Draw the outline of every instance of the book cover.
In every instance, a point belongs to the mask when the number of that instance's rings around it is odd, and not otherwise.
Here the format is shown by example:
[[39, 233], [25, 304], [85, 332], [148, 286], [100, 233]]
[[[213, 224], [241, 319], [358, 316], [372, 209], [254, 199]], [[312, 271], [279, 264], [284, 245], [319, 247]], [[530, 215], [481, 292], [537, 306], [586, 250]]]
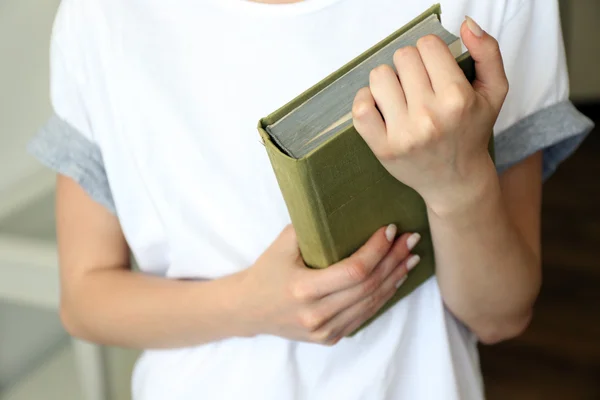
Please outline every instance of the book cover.
[[[293, 157], [281, 147], [267, 129], [302, 105], [381, 49], [433, 14], [441, 21], [441, 6], [437, 4], [321, 81], [266, 117], [260, 119], [257, 127], [267, 152], [297, 235], [302, 256], [307, 266], [313, 268], [325, 268], [349, 256], [365, 243], [376, 230], [391, 223], [398, 224], [398, 234], [406, 232], [417, 232], [421, 234], [421, 240], [413, 251], [421, 257], [420, 265], [410, 272], [407, 280], [398, 290], [396, 294], [379, 312], [374, 318], [432, 276], [435, 271], [435, 255], [430, 233], [425, 203], [417, 192], [397, 180], [386, 171], [351, 123], [325, 140], [307, 154], [300, 157]], [[474, 79], [475, 70], [473, 60], [467, 52], [457, 57], [457, 61], [470, 81]], [[493, 155], [493, 138], [490, 138], [490, 151]]]

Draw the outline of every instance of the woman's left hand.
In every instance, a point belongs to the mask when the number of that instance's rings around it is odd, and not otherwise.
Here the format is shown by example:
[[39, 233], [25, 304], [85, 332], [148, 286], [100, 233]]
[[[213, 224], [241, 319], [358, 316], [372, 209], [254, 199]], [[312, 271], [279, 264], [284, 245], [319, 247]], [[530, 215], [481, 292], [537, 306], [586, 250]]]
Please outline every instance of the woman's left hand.
[[402, 48], [395, 53], [394, 61], [398, 74], [390, 67], [386, 65], [375, 68], [370, 74], [370, 85], [357, 93], [352, 110], [355, 127], [385, 168], [395, 177], [418, 192], [433, 211], [443, 213], [465, 206], [483, 190], [486, 181], [496, 172], [488, 152], [488, 143], [496, 120], [508, 91], [508, 83], [497, 41], [478, 27], [472, 20], [467, 19], [461, 29], [462, 40], [474, 59], [476, 68], [476, 80], [471, 84], [466, 78], [446, 44], [436, 36], [430, 35], [419, 40], [416, 47]]

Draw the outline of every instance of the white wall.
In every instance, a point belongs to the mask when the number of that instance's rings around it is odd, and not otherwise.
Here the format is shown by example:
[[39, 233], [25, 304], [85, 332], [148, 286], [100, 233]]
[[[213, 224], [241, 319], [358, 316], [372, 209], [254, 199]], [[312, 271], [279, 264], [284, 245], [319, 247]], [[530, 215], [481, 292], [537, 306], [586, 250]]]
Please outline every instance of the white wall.
[[44, 311], [38, 309], [5, 303], [0, 303], [0, 393], [7, 388], [25, 373], [30, 371], [53, 352], [57, 345], [63, 343], [67, 338], [55, 313]]
[[50, 114], [50, 107], [48, 97], [48, 46], [52, 22], [59, 0], [0, 0], [0, 158], [3, 168], [0, 168], [0, 191], [24, 176], [33, 172], [38, 166], [32, 159], [24, 154], [23, 150], [29, 138], [37, 130]]
[[[48, 46], [52, 20], [59, 0], [0, 0], [0, 167], [0, 196], [6, 196], [5, 192], [12, 185], [40, 168], [36, 162], [26, 155], [24, 149], [27, 141], [51, 113], [48, 98]], [[24, 370], [33, 365], [60, 341], [67, 338], [55, 313], [0, 302], [0, 390]]]
[[[24, 181], [34, 185], [41, 184], [46, 188], [49, 181], [43, 173], [43, 179], [39, 179], [40, 173], [47, 171], [25, 152], [26, 144], [50, 115], [48, 68], [49, 41], [53, 19], [60, 0], [0, 0], [0, 205], [18, 205], [20, 196], [12, 189], [16, 183], [22, 188]], [[0, 301], [0, 393], [21, 374], [37, 367], [68, 339], [56, 313]], [[109, 392], [114, 400], [129, 400], [129, 376], [139, 352], [110, 347], [106, 351], [108, 368]], [[30, 213], [26, 217], [14, 215], [2, 219], [4, 223], [0, 230], [12, 224], [10, 232], [27, 231], [32, 226], [49, 225], [45, 231], [52, 231], [53, 218], [51, 201], [47, 201], [38, 212]], [[39, 393], [36, 398], [56, 399], [53, 388], [48, 387], [44, 393]], [[26, 185], [23, 193], [40, 194]], [[77, 380], [76, 374], [61, 379]], [[14, 223], [17, 219], [22, 223], [18, 228]], [[47, 172], [48, 178], [53, 175]]]

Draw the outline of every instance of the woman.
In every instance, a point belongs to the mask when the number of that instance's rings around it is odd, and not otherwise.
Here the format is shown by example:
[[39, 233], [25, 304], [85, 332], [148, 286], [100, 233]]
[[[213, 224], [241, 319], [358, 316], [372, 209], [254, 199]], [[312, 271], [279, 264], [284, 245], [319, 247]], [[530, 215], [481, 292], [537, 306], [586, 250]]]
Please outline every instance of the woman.
[[[34, 155], [58, 172], [57, 208], [61, 282], [61, 317], [70, 334], [99, 343], [145, 349], [133, 373], [133, 399], [483, 399], [483, 390], [476, 349], [477, 341], [490, 344], [512, 338], [527, 328], [540, 284], [540, 207], [542, 182], [579, 144], [592, 126], [568, 101], [568, 79], [556, 1], [526, 0], [442, 0], [444, 26], [459, 34], [476, 62], [477, 82], [469, 86], [445, 46], [431, 36], [395, 54], [398, 75], [385, 66], [372, 71], [369, 86], [357, 92], [352, 113], [357, 130], [390, 173], [419, 192], [426, 203], [436, 251], [437, 274], [355, 336], [346, 336], [379, 310], [419, 260], [411, 251], [420, 237], [413, 232], [398, 232], [395, 226], [381, 227], [358, 252], [322, 272], [304, 268], [287, 212], [265, 151], [255, 133], [255, 122], [431, 6], [426, 1], [370, 0], [274, 0], [137, 1], [63, 0], [57, 17], [52, 38], [52, 103], [56, 114], [29, 147]], [[494, 129], [497, 165], [487, 155], [487, 133]], [[128, 251], [132, 251], [143, 273], [131, 272]]]

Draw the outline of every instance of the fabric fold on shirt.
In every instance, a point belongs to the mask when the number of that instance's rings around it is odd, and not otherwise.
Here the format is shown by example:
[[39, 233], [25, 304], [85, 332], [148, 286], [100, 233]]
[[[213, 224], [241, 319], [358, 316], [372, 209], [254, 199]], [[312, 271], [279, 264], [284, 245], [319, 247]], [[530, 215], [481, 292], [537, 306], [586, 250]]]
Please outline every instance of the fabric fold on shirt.
[[55, 114], [51, 117], [32, 140], [28, 144], [27, 148], [28, 152], [44, 165], [58, 173], [69, 177], [79, 184], [92, 199], [108, 209], [111, 213], [116, 214], [116, 209], [104, 165], [100, 148], [84, 136], [68, 123]]
[[495, 138], [495, 150], [497, 170], [500, 174], [521, 161], [541, 150], [543, 151], [543, 180], [546, 181], [556, 170], [563, 161], [573, 154], [594, 127], [593, 121], [579, 111], [571, 101], [563, 101], [542, 109], [520, 120], [512, 126], [497, 134]]

